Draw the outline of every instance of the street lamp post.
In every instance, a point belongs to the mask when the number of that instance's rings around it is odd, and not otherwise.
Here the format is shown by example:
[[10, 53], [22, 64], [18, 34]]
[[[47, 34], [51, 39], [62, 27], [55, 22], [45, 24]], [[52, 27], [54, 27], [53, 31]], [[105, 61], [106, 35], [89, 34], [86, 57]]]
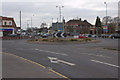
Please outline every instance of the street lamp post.
[[59, 8], [59, 20], [61, 23], [61, 15], [62, 17], [61, 12], [63, 11], [61, 11], [64, 6], [57, 6], [55, 7]]
[[104, 2], [104, 3], [106, 6], [106, 28], [105, 35], [108, 31], [107, 28], [108, 30], [107, 21], [107, 2]]
[[[61, 16], [62, 11], [62, 8], [65, 6], [56, 6], [59, 10], [59, 22], [62, 22], [61, 19], [62, 14]], [[58, 29], [58, 20], [57, 22], [57, 31]]]
[[32, 23], [32, 17], [35, 15], [32, 15], [31, 18], [31, 31], [33, 32], [32, 26], [33, 28]]
[[107, 25], [107, 2], [104, 2], [104, 3], [106, 6], [106, 27]]
[[21, 27], [21, 10], [20, 12], [20, 29]]
[[[20, 37], [21, 39], [22, 31], [21, 20], [21, 10], [20, 12]], [[13, 32], [14, 32], [14, 31], [13, 30]]]
[[27, 29], [29, 28], [29, 23], [28, 22], [31, 20], [27, 20]]

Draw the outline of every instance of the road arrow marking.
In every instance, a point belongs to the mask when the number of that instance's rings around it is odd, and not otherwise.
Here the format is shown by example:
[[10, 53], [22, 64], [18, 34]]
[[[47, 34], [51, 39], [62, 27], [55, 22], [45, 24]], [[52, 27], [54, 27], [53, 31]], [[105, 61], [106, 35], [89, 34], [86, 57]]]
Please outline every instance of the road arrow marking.
[[52, 57], [48, 57], [49, 60], [50, 58], [50, 62], [53, 63], [62, 63], [72, 66], [76, 65], [72, 63], [66, 61], [60, 60], [57, 58]]
[[58, 60], [58, 62], [60, 62], [66, 64], [73, 66], [75, 65], [75, 64], [68, 62], [62, 60]]
[[112, 64], [99, 61], [95, 60], [90, 60], [93, 62], [99, 63], [107, 65], [114, 67], [120, 68], [120, 66], [119, 66]]
[[48, 57], [49, 60], [50, 58], [50, 62], [53, 63], [58, 63], [58, 59], [53, 57]]

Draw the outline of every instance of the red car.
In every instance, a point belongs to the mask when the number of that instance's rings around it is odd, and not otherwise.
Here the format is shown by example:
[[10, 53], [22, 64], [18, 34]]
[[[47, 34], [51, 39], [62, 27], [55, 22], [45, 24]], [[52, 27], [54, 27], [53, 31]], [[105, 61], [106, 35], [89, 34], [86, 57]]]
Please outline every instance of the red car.
[[89, 38], [86, 36], [79, 36], [79, 38]]

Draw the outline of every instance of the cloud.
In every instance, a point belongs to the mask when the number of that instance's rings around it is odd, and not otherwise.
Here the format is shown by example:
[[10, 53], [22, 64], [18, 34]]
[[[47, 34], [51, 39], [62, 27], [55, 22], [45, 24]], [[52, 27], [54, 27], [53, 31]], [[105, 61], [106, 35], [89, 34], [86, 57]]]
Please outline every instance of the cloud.
[[[65, 6], [62, 10], [62, 17], [65, 17], [66, 21], [70, 20], [68, 19], [79, 17], [83, 19], [83, 20], [85, 19], [94, 24], [96, 17], [96, 16], [100, 16], [102, 19], [105, 15], [105, 10], [106, 10], [104, 2], [105, 0], [102, 1], [98, 0], [89, 0], [91, 1], [85, 0], [64, 0], [60, 1], [56, 0], [43, 0], [45, 1], [39, 0], [8, 0], [4, 0], [2, 3], [2, 15], [5, 16], [9, 16], [14, 17], [17, 24], [19, 27], [19, 12], [21, 9], [22, 13], [22, 24], [23, 28], [26, 28], [27, 23], [31, 24], [31, 16], [33, 19], [33, 26], [35, 26], [39, 27], [42, 22], [46, 22], [46, 23], [50, 24], [52, 20], [53, 17], [55, 22], [59, 16], [58, 8], [56, 8], [57, 4], [59, 6]], [[118, 0], [114, 0], [114, 3], [113, 0], [110, 0], [106, 1], [108, 4], [108, 15], [113, 17], [117, 16], [118, 10], [117, 12], [118, 8], [117, 4]], [[29, 21], [29, 22], [27, 21], [28, 19]], [[34, 17], [33, 15], [34, 13]]]

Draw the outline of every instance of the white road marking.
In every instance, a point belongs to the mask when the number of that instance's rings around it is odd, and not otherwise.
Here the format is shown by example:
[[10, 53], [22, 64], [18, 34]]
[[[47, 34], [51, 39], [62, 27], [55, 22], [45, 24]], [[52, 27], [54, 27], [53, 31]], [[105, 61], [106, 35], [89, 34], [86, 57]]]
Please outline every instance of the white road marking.
[[65, 56], [69, 56], [67, 54], [54, 52], [45, 50], [35, 49], [36, 50], [49, 53], [61, 55]]
[[63, 62], [61, 63], [68, 64], [69, 65], [74, 66], [75, 64], [68, 62], [62, 60], [58, 60], [58, 62]]
[[53, 57], [48, 57], [49, 60], [50, 58], [50, 62], [53, 63], [58, 63], [58, 59]]
[[50, 58], [50, 62], [53, 63], [61, 63], [59, 62], [72, 66], [76, 65], [72, 63], [66, 61], [60, 60], [57, 58], [52, 57], [48, 57], [49, 60]]
[[120, 66], [119, 66], [112, 64], [108, 63], [95, 60], [90, 60], [93, 62], [99, 63], [107, 65], [114, 67], [120, 68]]
[[82, 53], [80, 54], [84, 54], [92, 56], [102, 57], [107, 58], [112, 58], [107, 56], [101, 55], [97, 55], [89, 53]]

